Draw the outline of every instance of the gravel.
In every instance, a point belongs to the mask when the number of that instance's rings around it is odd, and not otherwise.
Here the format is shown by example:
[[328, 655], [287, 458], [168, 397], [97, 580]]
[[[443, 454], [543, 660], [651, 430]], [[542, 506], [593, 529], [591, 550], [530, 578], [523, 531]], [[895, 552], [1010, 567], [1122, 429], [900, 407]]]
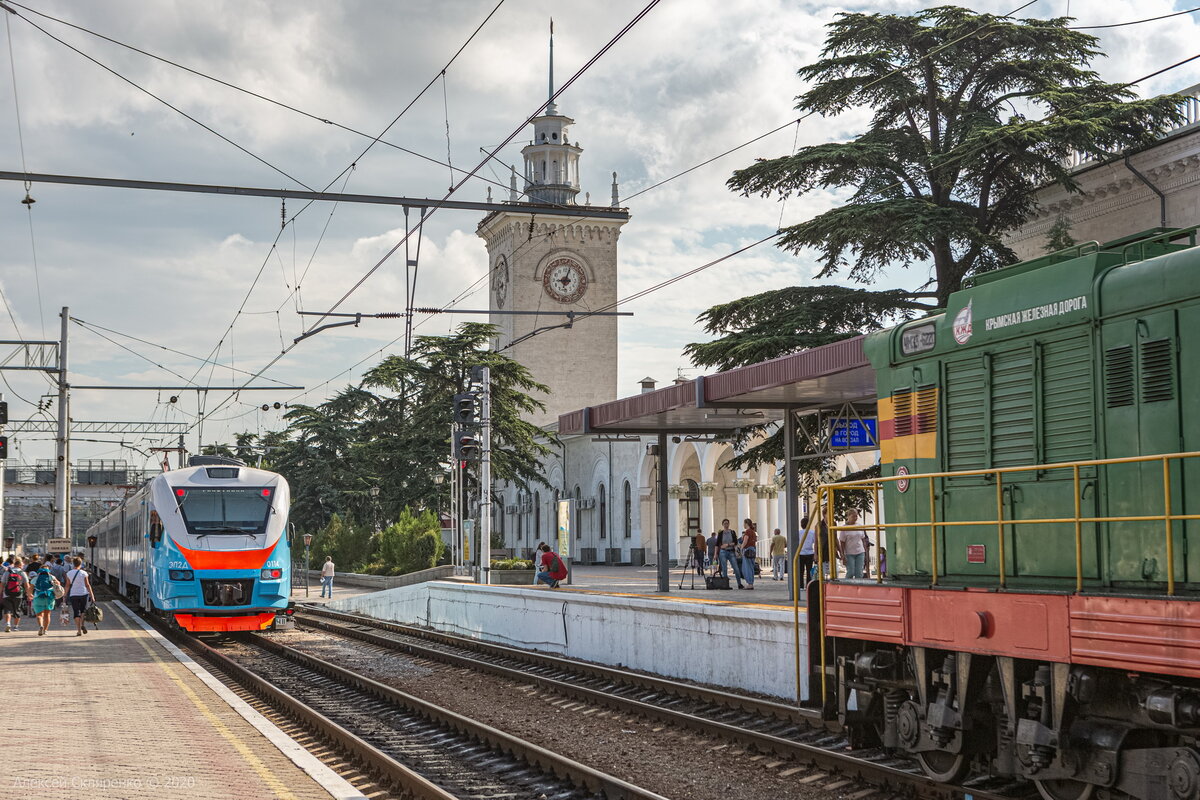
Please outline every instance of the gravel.
[[[745, 800], [793, 798], [834, 798], [842, 793], [799, 782], [808, 775], [808, 768], [777, 756], [747, 752], [737, 745], [603, 708], [596, 708], [526, 684], [389, 651], [322, 632], [297, 628], [274, 634], [279, 641], [522, 738], [634, 784], [677, 800]], [[862, 791], [862, 784], [853, 784], [846, 791]]]

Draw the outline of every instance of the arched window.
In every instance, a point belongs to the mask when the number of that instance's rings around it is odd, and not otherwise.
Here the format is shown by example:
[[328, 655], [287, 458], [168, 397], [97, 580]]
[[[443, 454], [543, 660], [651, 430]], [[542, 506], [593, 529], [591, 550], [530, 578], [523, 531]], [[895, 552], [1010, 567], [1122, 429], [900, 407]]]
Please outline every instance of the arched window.
[[632, 534], [632, 516], [631, 487], [629, 481], [625, 480], [623, 489], [624, 509], [624, 538], [631, 538]]
[[[577, 484], [574, 489], [574, 497], [577, 503], [576, 509], [578, 509], [578, 501], [582, 499], [581, 489]], [[578, 539], [582, 538], [582, 525], [578, 523], [578, 516], [577, 514], [576, 525], [575, 538]]]
[[553, 495], [553, 505], [546, 534], [547, 535], [546, 542], [550, 544], [552, 548], [557, 546], [557, 519], [559, 504], [561, 500], [561, 496], [560, 491], [556, 488]]
[[600, 484], [598, 488], [598, 493], [599, 539], [606, 539], [607, 533], [607, 509], [606, 492], [604, 484]]
[[691, 479], [685, 479], [682, 484], [688, 489], [683, 499], [687, 532], [689, 536], [693, 536], [700, 531], [700, 494], [697, 482]]

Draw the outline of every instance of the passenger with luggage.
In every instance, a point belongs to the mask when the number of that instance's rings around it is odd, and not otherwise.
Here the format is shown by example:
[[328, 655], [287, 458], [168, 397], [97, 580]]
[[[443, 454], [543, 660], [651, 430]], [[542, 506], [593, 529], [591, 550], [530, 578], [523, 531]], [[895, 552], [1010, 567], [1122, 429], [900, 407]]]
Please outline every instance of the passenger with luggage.
[[729, 528], [729, 520], [725, 518], [722, 522], [722, 528], [717, 535], [718, 559], [718, 575], [729, 579], [725, 566], [729, 566], [737, 582], [739, 589], [743, 588], [737, 553], [738, 541], [738, 536], [737, 532]]
[[29, 584], [20, 556], [12, 557], [8, 566], [0, 576], [0, 603], [3, 609], [5, 632], [19, 632], [19, 625], [21, 617], [21, 608], [29, 593]]
[[82, 568], [83, 560], [79, 557], [74, 557], [73, 562], [74, 568], [67, 573], [67, 599], [71, 606], [77, 629], [76, 636], [81, 636], [87, 633], [87, 629], [84, 623], [84, 615], [89, 603], [95, 603], [94, 593], [87, 572]]
[[38, 621], [39, 627], [38, 636], [45, 636], [50, 625], [52, 611], [58, 599], [64, 592], [62, 585], [54, 578], [48, 566], [42, 566], [33, 581], [32, 594], [32, 610]]
[[[53, 563], [49, 564], [49, 568], [52, 576], [57, 580], [59, 584], [65, 587], [68, 568], [63, 561], [63, 557], [60, 555], [54, 558]], [[58, 597], [54, 609], [60, 612], [60, 622], [65, 625], [70, 623], [70, 618], [64, 592]]]
[[560, 581], [565, 580], [568, 574], [567, 568], [560, 557], [546, 544], [541, 544], [540, 549], [540, 556], [539, 571], [536, 575], [536, 580], [545, 584], [553, 589], [558, 588]]
[[757, 563], [756, 562], [757, 532], [755, 524], [748, 517], [744, 522], [744, 529], [741, 540], [741, 563], [745, 585], [744, 589], [753, 590]]

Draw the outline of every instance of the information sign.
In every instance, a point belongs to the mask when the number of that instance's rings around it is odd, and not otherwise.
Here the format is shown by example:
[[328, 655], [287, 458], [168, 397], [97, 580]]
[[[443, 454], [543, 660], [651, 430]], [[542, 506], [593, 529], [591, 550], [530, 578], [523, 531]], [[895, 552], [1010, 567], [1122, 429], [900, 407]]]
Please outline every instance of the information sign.
[[986, 545], [980, 544], [967, 545], [967, 563], [978, 564], [986, 563]]
[[49, 538], [47, 542], [47, 552], [51, 554], [66, 554], [71, 552], [71, 538]]
[[877, 418], [855, 418], [851, 419], [839, 418], [831, 421], [831, 447], [837, 448], [877, 446]]
[[462, 521], [463, 535], [463, 564], [469, 564], [471, 559], [471, 543], [473, 536], [473, 530], [474, 520], [468, 519]]

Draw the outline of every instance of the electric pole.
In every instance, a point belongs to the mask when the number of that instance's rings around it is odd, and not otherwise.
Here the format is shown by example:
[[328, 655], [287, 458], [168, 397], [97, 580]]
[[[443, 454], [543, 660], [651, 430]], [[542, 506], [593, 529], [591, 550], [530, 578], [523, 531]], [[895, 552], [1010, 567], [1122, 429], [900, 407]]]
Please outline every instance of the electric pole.
[[61, 331], [58, 358], [58, 426], [56, 438], [56, 455], [57, 467], [56, 472], [55, 505], [53, 512], [55, 537], [71, 539], [70, 477], [69, 416], [69, 388], [67, 372], [68, 366], [68, 340], [69, 312], [68, 307], [63, 307], [61, 313]]

